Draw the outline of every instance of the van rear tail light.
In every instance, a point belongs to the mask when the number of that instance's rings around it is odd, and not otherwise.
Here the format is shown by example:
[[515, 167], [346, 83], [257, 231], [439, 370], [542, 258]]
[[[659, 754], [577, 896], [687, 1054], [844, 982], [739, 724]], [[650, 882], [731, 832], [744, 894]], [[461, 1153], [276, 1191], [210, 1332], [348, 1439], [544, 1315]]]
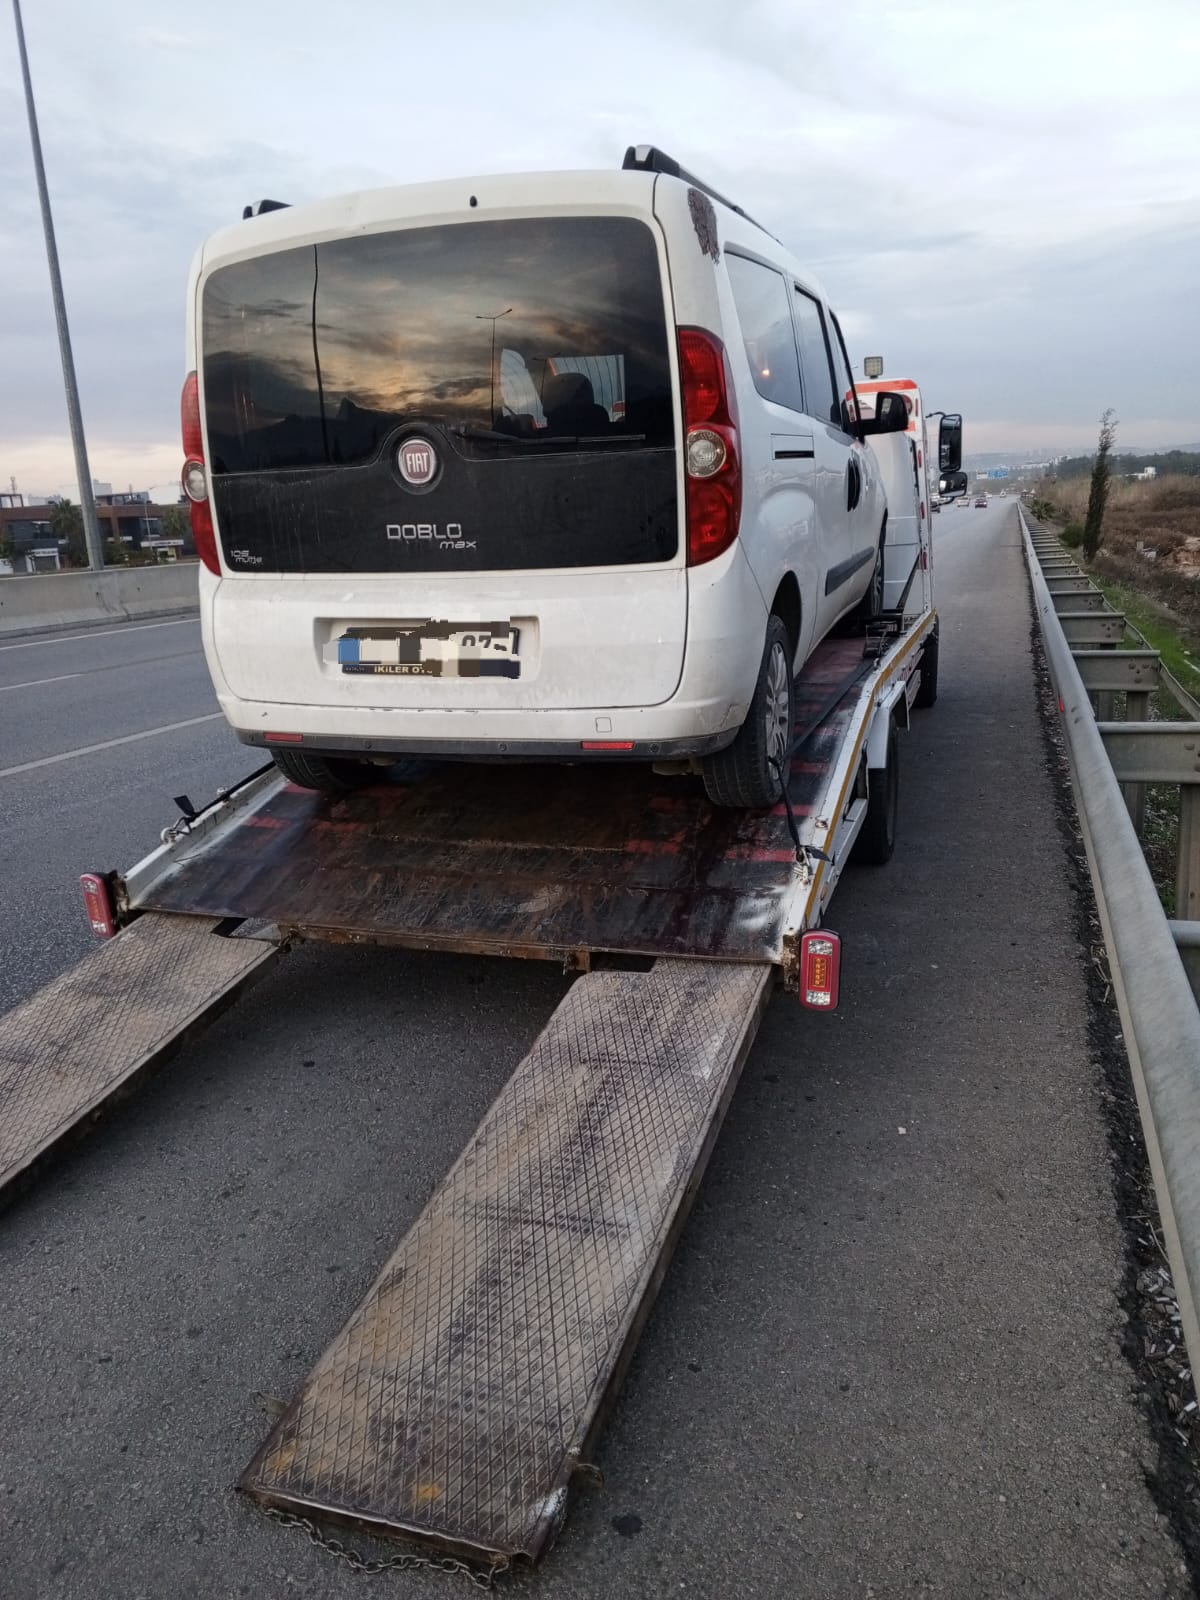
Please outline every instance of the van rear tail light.
[[800, 947], [800, 964], [801, 972], [800, 993], [801, 1003], [807, 1008], [828, 1011], [837, 1008], [839, 992], [841, 943], [838, 934], [823, 930], [813, 930], [802, 935]]
[[93, 933], [102, 938], [112, 938], [117, 932], [116, 919], [109, 882], [102, 874], [86, 873], [80, 877], [80, 884], [83, 892], [87, 917]]
[[741, 508], [741, 470], [735, 401], [722, 342], [707, 330], [683, 326], [678, 335], [685, 436], [686, 484], [689, 565], [699, 565], [724, 553], [738, 536]]
[[701, 479], [712, 477], [722, 469], [727, 459], [727, 446], [721, 435], [714, 430], [697, 428], [689, 431], [687, 438], [687, 470], [690, 478]]
[[198, 390], [198, 375], [194, 370], [186, 378], [181, 399], [181, 426], [185, 461], [182, 474], [182, 485], [190, 503], [192, 533], [198, 556], [206, 568], [215, 575], [220, 575], [220, 571], [204, 453]]

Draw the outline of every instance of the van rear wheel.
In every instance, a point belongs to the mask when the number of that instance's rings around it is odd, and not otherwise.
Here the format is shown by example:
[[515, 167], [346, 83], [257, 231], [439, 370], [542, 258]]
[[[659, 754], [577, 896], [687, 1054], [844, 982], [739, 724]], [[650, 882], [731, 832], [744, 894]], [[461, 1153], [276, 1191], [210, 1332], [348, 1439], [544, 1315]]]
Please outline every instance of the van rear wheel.
[[885, 552], [886, 538], [886, 529], [881, 533], [875, 556], [875, 561], [869, 586], [851, 615], [852, 626], [857, 629], [864, 629], [881, 617], [884, 607]]
[[274, 763], [282, 775], [299, 787], [334, 794], [345, 793], [371, 782], [378, 772], [371, 763], [276, 747], [272, 752]]
[[703, 778], [708, 799], [715, 807], [735, 809], [761, 809], [774, 804], [780, 797], [793, 735], [794, 707], [792, 668], [793, 645], [786, 628], [778, 616], [769, 617], [762, 663], [747, 716], [732, 744], [703, 760]]

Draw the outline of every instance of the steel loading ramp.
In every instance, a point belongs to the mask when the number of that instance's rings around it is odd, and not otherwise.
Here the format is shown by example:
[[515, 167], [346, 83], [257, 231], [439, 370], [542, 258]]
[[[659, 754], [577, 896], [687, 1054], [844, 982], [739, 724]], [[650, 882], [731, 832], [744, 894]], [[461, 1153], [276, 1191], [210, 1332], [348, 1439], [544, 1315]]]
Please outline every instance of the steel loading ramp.
[[139, 1078], [236, 998], [247, 983], [264, 973], [279, 953], [278, 945], [263, 939], [223, 937], [218, 920], [151, 914], [144, 915], [15, 1009], [0, 1017], [0, 1204], [42, 1159], [98, 1118], [103, 1108], [131, 1088]]
[[298, 1514], [320, 1514], [493, 1562], [542, 1555], [562, 1522], [571, 1478], [587, 1456], [656, 1292], [764, 1009], [773, 974], [770, 966], [668, 960], [643, 973], [595, 972], [574, 985], [423, 1212], [251, 1463], [240, 1486], [262, 1503]]

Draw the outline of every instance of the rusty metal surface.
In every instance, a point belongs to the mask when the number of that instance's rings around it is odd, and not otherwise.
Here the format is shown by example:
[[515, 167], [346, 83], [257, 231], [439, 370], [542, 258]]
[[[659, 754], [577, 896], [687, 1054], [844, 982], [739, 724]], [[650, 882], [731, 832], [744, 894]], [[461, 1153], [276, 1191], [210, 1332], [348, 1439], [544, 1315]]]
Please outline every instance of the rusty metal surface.
[[647, 973], [596, 973], [577, 981], [457, 1162], [250, 1465], [240, 1486], [268, 1505], [303, 1513], [320, 1512], [383, 1532], [406, 1534], [483, 1557], [540, 1556], [565, 1515], [567, 1491], [629, 1357], [758, 1024], [772, 980], [770, 967], [662, 961]]
[[[708, 805], [698, 778], [657, 776], [647, 767], [624, 765], [546, 767], [518, 764], [409, 764], [376, 786], [335, 800], [288, 786], [248, 813], [239, 827], [183, 851], [178, 865], [143, 897], [143, 906], [198, 914], [262, 918], [318, 935], [378, 937], [426, 947], [517, 954], [594, 950], [749, 961], [778, 960], [795, 855], [783, 804], [761, 813], [721, 812]], [[858, 698], [851, 692], [794, 754], [788, 790], [801, 832], [825, 793], [829, 770]], [[797, 727], [802, 727], [862, 662], [861, 639], [825, 641], [797, 681]]]
[[215, 936], [216, 920], [147, 914], [15, 1009], [0, 1017], [0, 1201], [54, 1148], [95, 1120], [99, 1112], [192, 1030], [228, 1003], [251, 977], [264, 970], [278, 952], [274, 944]]

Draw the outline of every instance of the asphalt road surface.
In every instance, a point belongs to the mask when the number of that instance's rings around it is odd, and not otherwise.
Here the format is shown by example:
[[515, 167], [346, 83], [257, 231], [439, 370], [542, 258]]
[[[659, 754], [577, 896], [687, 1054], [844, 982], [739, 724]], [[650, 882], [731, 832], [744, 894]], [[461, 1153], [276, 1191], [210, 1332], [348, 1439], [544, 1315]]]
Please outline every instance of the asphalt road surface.
[[[847, 1597], [1166, 1597], [1191, 1593], [1179, 1549], [1145, 1482], [1156, 1456], [1120, 1345], [1122, 1253], [1072, 900], [1036, 712], [1026, 590], [1012, 501], [942, 511], [936, 526], [943, 693], [902, 740], [901, 842], [889, 867], [846, 872], [830, 918], [846, 942], [841, 1010], [823, 1018], [775, 997], [599, 1454], [605, 1486], [583, 1491], [532, 1591], [550, 1597], [698, 1596]], [[315, 946], [300, 950], [0, 1220], [0, 1594], [85, 1600], [452, 1594], [456, 1580], [419, 1574], [363, 1579], [240, 1501], [230, 1486], [269, 1428], [268, 1399], [293, 1392], [404, 1232], [567, 987], [549, 965]], [[198, 800], [254, 763], [212, 713], [194, 622], [0, 649], [0, 895], [3, 999], [14, 1002], [88, 948], [74, 877], [87, 866], [128, 865], [152, 845], [181, 788]], [[182, 722], [170, 732], [14, 771], [88, 745]]]

